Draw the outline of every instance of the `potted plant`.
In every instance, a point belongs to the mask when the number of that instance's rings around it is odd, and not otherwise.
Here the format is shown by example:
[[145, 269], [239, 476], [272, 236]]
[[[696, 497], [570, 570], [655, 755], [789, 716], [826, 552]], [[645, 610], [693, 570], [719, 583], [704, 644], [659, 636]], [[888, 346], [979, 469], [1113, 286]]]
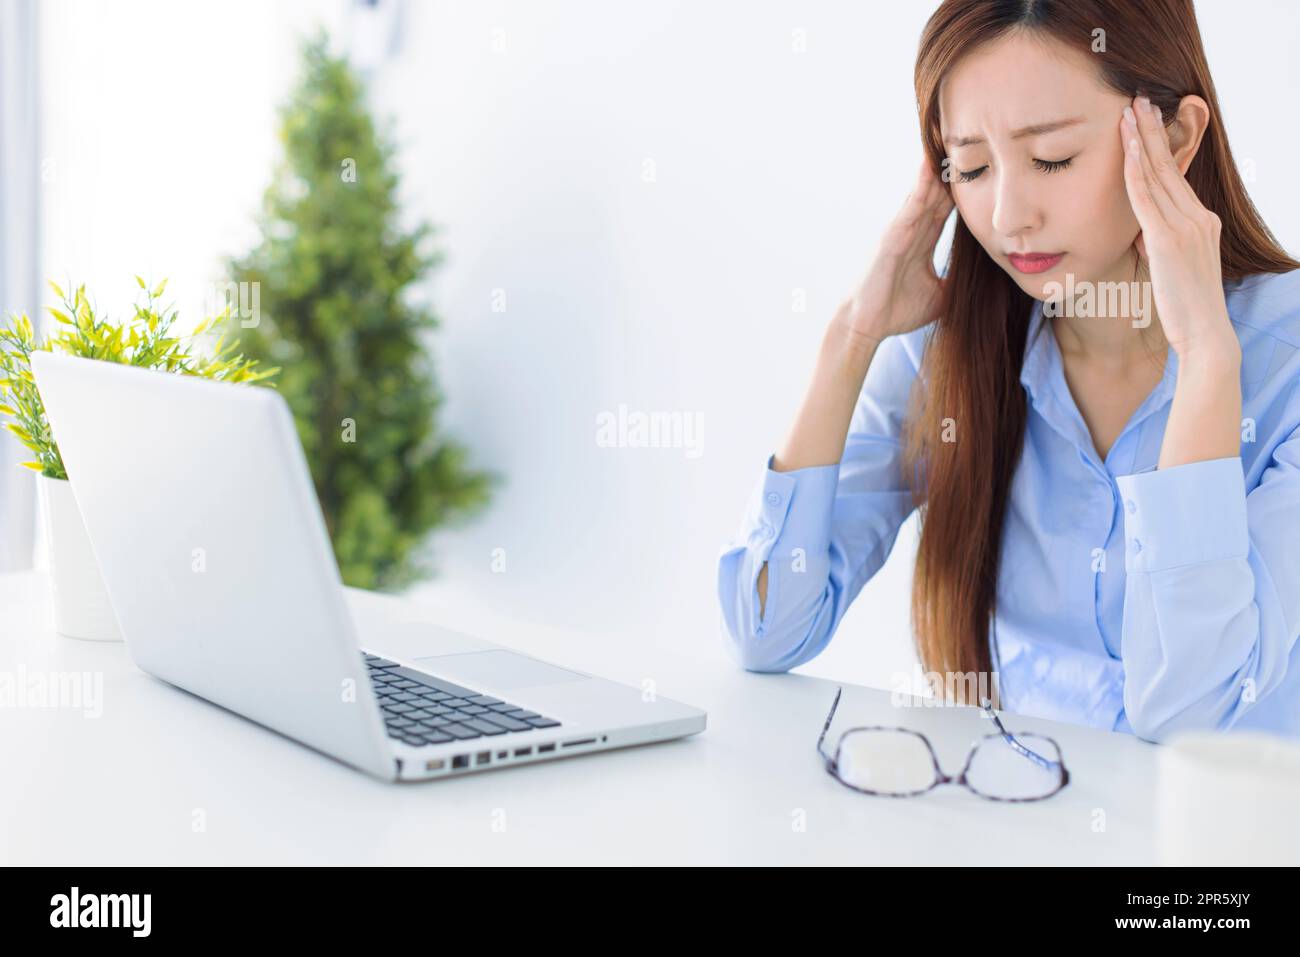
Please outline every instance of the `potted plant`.
[[224, 333], [208, 356], [190, 352], [197, 338], [226, 319], [229, 311], [203, 320], [187, 337], [171, 333], [178, 314], [174, 305], [160, 306], [166, 280], [151, 288], [138, 275], [135, 279], [143, 293], [130, 318], [119, 323], [98, 315], [81, 285], [69, 296], [55, 283], [49, 283], [61, 305], [47, 309], [57, 325], [39, 344], [27, 315], [9, 316], [8, 326], [0, 329], [0, 413], [11, 419], [4, 425], [37, 457], [21, 465], [38, 473], [38, 496], [47, 542], [54, 596], [56, 630], [65, 636], [99, 640], [118, 640], [122, 637], [30, 368], [34, 351], [47, 351], [223, 381], [251, 383], [274, 375], [279, 369], [256, 370], [257, 362], [228, 354], [238, 346], [235, 340], [226, 345]]

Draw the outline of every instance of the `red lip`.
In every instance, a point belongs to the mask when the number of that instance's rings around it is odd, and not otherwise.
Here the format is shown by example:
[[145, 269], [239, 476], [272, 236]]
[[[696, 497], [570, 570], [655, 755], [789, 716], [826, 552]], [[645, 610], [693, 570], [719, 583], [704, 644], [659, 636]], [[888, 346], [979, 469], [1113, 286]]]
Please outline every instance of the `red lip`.
[[1059, 264], [1065, 253], [1026, 253], [1022, 254], [1012, 253], [1007, 255], [1014, 267], [1023, 273], [1040, 273], [1048, 270]]

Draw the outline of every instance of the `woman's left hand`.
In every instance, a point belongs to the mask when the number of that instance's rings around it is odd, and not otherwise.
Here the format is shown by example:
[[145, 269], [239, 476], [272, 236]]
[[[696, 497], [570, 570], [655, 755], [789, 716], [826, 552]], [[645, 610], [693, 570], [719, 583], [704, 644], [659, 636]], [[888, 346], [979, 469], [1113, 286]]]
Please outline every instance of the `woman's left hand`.
[[1121, 119], [1121, 139], [1124, 150], [1124, 175], [1128, 195], [1142, 231], [1134, 244], [1148, 267], [1155, 305], [1167, 341], [1182, 360], [1192, 351], [1202, 354], [1226, 353], [1229, 358], [1240, 348], [1228, 317], [1221, 275], [1220, 244], [1221, 218], [1203, 206], [1173, 158], [1157, 108], [1142, 97], [1136, 97]]

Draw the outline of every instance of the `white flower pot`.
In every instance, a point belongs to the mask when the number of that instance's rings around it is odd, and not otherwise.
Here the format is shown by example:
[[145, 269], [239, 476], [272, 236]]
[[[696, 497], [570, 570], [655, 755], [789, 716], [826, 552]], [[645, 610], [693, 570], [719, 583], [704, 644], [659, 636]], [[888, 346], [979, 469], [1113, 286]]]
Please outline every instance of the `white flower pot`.
[[56, 631], [63, 636], [90, 640], [121, 641], [122, 636], [69, 480], [37, 475], [38, 495], [46, 535], [54, 599]]

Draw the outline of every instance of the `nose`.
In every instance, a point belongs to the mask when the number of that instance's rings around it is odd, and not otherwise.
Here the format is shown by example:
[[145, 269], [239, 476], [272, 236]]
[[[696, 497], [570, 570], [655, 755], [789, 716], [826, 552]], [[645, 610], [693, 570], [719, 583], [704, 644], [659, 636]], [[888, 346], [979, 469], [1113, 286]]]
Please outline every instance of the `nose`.
[[1017, 173], [1001, 172], [998, 176], [992, 225], [998, 233], [1008, 238], [1015, 238], [1041, 227], [1041, 211], [1033, 197], [1031, 184], [1027, 178]]

